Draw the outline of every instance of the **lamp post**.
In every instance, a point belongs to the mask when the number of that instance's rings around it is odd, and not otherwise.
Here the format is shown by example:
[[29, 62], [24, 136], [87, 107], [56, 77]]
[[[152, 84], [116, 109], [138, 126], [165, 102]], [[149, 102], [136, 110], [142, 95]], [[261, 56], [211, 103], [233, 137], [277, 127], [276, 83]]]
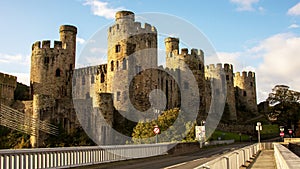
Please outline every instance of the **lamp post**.
[[260, 143], [260, 130], [262, 130], [262, 127], [261, 122], [257, 122], [256, 130], [258, 131], [258, 143]]

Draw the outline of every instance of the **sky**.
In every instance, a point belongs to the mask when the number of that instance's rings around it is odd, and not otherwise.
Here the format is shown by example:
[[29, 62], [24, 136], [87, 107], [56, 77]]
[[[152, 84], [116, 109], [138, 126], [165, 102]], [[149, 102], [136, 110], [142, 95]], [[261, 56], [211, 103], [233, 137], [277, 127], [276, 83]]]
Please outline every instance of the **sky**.
[[29, 85], [31, 45], [36, 41], [45, 40], [59, 40], [59, 35], [58, 30], [60, 25], [69, 24], [74, 25], [78, 28], [77, 41], [77, 50], [76, 55], [79, 56], [90, 38], [98, 31], [113, 23], [115, 12], [121, 10], [128, 10], [132, 11], [136, 14], [150, 13], [155, 12], [175, 16], [191, 24], [201, 31], [213, 46], [217, 54], [219, 62], [233, 64], [234, 68], [234, 72], [241, 71], [254, 71], [256, 75], [257, 93], [258, 103], [266, 99], [274, 86], [278, 84], [288, 85], [291, 89], [300, 91], [300, 5], [300, 1], [296, 0], [194, 0], [187, 1], [177, 0], [110, 0], [53, 0], [49, 1], [43, 0], [29, 0], [25, 1], [19, 0], [0, 1], [0, 19], [1, 23], [0, 34], [0, 72], [11, 74], [17, 76], [19, 82]]

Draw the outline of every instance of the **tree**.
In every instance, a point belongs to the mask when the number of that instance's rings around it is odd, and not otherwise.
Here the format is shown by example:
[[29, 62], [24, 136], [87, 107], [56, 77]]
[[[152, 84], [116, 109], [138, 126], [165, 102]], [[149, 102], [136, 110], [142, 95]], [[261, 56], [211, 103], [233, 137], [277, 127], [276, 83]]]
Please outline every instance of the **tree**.
[[194, 140], [194, 126], [195, 122], [187, 121], [185, 119], [185, 112], [182, 111], [177, 108], [176, 108], [169, 110], [165, 111], [160, 115], [159, 115], [157, 120], [155, 120], [149, 121], [151, 120], [140, 121], [135, 127], [132, 134], [132, 141], [135, 143], [154, 143], [156, 138], [155, 139], [155, 134], [153, 131], [155, 124], [156, 126], [157, 124], [161, 131], [159, 135], [159, 142], [174, 142], [186, 140], [186, 141], [190, 141]]
[[300, 116], [300, 93], [296, 91], [291, 90], [290, 91], [288, 86], [284, 85], [277, 85], [272, 89], [272, 93], [270, 93], [268, 98], [267, 99], [267, 103], [268, 101], [270, 107], [269, 108], [267, 112], [267, 116], [272, 119], [276, 119], [277, 123], [284, 126], [291, 127], [292, 125], [297, 126]]

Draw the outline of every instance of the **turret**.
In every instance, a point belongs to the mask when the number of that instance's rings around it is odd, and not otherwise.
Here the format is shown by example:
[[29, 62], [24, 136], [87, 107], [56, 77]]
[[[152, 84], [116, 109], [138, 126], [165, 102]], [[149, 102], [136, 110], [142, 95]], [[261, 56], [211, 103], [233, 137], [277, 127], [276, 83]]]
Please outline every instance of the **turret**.
[[60, 39], [62, 43], [64, 49], [68, 49], [76, 51], [76, 40], [77, 28], [75, 26], [67, 25], [61, 25], [59, 31], [60, 35]]
[[243, 71], [241, 76], [240, 72], [235, 73], [234, 79], [234, 83], [236, 94], [236, 99], [239, 107], [243, 106], [245, 110], [253, 113], [257, 113], [257, 103], [256, 86], [255, 73], [250, 71], [249, 72]]
[[179, 39], [177, 38], [171, 37], [169, 37], [165, 39], [165, 44], [166, 56], [171, 56], [171, 52], [172, 53], [174, 52], [175, 55], [178, 55], [179, 53]]

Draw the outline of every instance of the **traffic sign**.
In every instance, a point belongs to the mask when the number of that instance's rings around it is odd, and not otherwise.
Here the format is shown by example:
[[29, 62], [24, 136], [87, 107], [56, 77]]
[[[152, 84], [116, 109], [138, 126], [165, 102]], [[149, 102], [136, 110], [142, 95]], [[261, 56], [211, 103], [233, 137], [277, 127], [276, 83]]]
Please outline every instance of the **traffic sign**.
[[292, 134], [293, 132], [290, 128], [289, 130], [289, 134]]
[[159, 134], [160, 130], [158, 126], [157, 125], [153, 127], [155, 128], [153, 130], [155, 134]]
[[280, 136], [283, 137], [284, 137], [284, 133], [282, 132], [280, 132]]

